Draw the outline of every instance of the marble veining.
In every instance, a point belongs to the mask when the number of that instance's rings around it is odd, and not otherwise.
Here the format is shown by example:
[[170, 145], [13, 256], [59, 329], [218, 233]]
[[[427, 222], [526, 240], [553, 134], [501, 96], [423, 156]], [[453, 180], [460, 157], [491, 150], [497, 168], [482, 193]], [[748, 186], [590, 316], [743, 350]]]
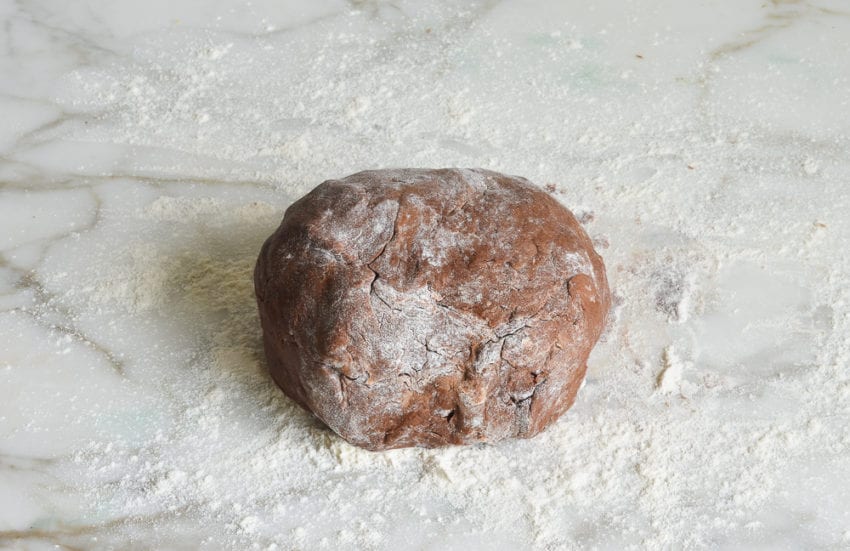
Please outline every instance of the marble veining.
[[[579, 2], [492, 0], [466, 3], [362, 0], [302, 2], [61, 2], [0, 0], [0, 464], [0, 547], [14, 549], [372, 549], [777, 548], [842, 549], [850, 547], [850, 347], [846, 339], [850, 317], [850, 117], [850, 6], [841, 1]], [[523, 176], [544, 186], [579, 216], [605, 259], [617, 303], [609, 330], [592, 357], [587, 381], [573, 410], [537, 439], [494, 446], [369, 454], [341, 442], [277, 391], [266, 374], [250, 275], [260, 245], [293, 200], [323, 180], [365, 168], [477, 166]]]

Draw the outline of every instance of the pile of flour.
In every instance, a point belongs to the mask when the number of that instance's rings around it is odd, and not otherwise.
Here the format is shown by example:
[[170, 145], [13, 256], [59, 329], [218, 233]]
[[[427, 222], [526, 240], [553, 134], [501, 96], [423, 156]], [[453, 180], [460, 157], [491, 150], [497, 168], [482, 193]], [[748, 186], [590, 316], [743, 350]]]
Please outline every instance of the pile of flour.
[[[187, 31], [177, 44], [159, 34], [135, 39], [131, 53], [69, 74], [60, 97], [86, 123], [56, 129], [77, 140], [119, 144], [131, 171], [148, 190], [119, 209], [103, 211], [104, 250], [92, 256], [89, 286], [61, 298], [68, 306], [125, 328], [148, 348], [127, 361], [126, 384], [154, 398], [127, 423], [126, 435], [92, 439], [68, 468], [102, 524], [101, 541], [131, 537], [152, 545], [280, 549], [398, 548], [417, 541], [417, 548], [536, 548], [772, 546], [789, 530], [812, 545], [850, 545], [843, 495], [850, 490], [850, 378], [848, 374], [848, 258], [839, 245], [848, 233], [848, 200], [837, 179], [847, 142], [806, 147], [806, 138], [778, 139], [774, 132], [742, 117], [696, 116], [688, 98], [655, 75], [598, 62], [599, 43], [566, 26], [514, 51], [515, 35], [475, 24], [474, 14], [459, 13], [455, 19], [375, 24], [373, 13], [348, 13], [350, 33], [339, 26], [257, 36]], [[609, 329], [591, 358], [588, 379], [573, 409], [538, 438], [490, 446], [372, 453], [351, 447], [283, 396], [265, 370], [251, 279], [256, 254], [290, 202], [324, 179], [381, 166], [479, 166], [521, 175], [545, 186], [582, 218], [607, 264], [616, 303]], [[797, 517], [797, 508], [819, 514]]]

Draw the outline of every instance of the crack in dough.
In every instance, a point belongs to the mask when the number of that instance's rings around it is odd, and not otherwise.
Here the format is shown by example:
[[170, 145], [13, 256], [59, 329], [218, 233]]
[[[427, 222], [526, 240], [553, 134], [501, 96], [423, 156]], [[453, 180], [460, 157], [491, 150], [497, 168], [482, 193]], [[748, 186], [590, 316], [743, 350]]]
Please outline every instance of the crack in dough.
[[255, 281], [266, 350], [272, 375], [284, 392], [350, 442], [374, 450], [400, 447], [493, 442], [510, 437], [530, 437], [544, 429], [570, 407], [584, 375], [587, 356], [601, 333], [611, 300], [603, 265], [586, 234], [571, 213], [546, 193], [523, 179], [477, 169], [416, 170], [368, 171], [323, 183], [288, 209], [281, 225], [265, 244], [256, 267]]

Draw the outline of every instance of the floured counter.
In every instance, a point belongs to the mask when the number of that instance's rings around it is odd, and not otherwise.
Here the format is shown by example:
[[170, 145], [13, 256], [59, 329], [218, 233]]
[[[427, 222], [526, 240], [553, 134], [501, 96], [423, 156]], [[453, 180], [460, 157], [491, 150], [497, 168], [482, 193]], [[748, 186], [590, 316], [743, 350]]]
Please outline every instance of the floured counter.
[[[846, 118], [850, 19], [841, 3], [724, 2], [703, 6], [490, 2], [463, 7], [432, 2], [306, 3], [281, 7], [177, 4], [46, 6], [26, 3], [3, 9], [0, 110], [6, 122], [0, 130], [0, 456], [0, 546], [29, 549], [52, 545], [82, 548], [436, 549], [705, 548], [775, 547], [836, 549], [850, 546], [846, 497], [850, 492], [850, 373], [849, 358], [850, 119]], [[326, 179], [366, 169], [401, 166], [475, 166], [527, 176], [576, 213], [605, 259], [614, 298], [611, 326], [590, 359], [587, 382], [569, 413], [536, 438], [491, 446], [373, 453], [353, 448], [324, 428], [275, 389], [264, 364], [251, 275], [257, 252], [292, 200]]]

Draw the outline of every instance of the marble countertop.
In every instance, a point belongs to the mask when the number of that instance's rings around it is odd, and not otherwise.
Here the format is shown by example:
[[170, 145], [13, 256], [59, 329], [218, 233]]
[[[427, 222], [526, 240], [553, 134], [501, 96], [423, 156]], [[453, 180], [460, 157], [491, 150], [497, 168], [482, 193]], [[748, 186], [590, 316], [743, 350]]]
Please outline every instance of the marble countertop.
[[[849, 549], [850, 537], [850, 61], [850, 5], [841, 1], [581, 2], [494, 0], [464, 3], [408, 0], [62, 2], [0, 0], [0, 547], [12, 549], [626, 549]], [[557, 424], [535, 439], [489, 446], [369, 454], [345, 444], [278, 392], [266, 374], [250, 276], [256, 254], [290, 202], [320, 182], [369, 167], [482, 167], [528, 177], [578, 213], [606, 262], [616, 304], [607, 334], [594, 352], [578, 403]]]

